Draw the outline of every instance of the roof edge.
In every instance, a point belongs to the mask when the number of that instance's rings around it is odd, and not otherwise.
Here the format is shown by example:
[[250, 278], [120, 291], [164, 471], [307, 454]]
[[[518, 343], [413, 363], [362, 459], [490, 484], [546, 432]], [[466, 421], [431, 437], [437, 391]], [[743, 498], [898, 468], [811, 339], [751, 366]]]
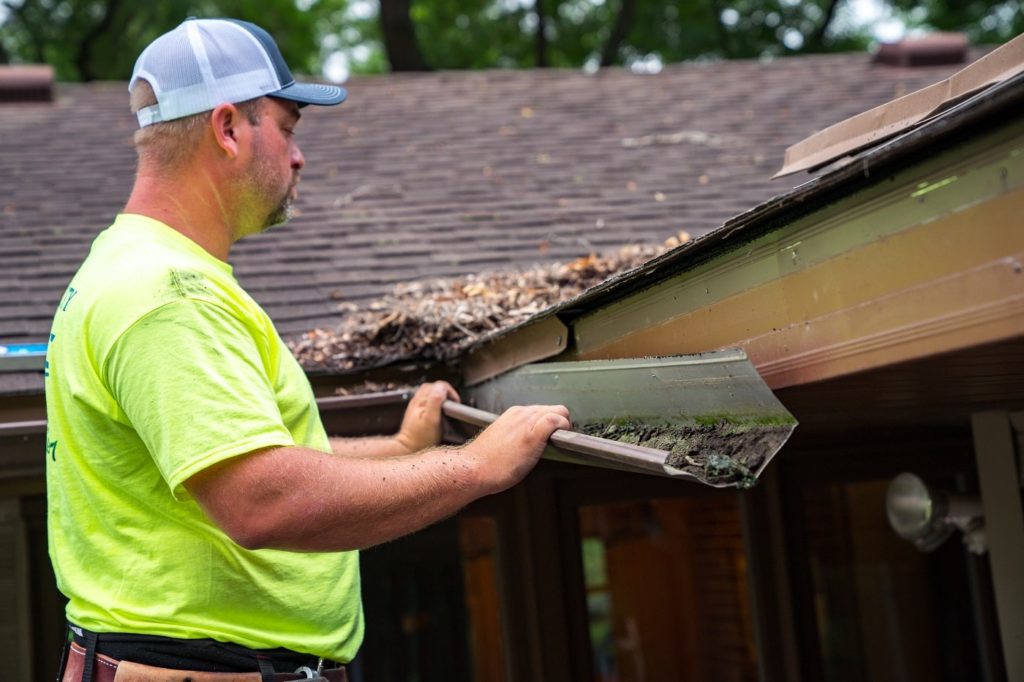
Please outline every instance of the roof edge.
[[1024, 35], [1021, 35], [981, 57], [946, 79], [898, 98], [832, 125], [787, 148], [782, 168], [772, 178], [778, 178], [806, 170], [813, 170], [857, 151], [876, 144], [926, 120], [952, 105], [994, 84], [1011, 78], [1024, 70]]

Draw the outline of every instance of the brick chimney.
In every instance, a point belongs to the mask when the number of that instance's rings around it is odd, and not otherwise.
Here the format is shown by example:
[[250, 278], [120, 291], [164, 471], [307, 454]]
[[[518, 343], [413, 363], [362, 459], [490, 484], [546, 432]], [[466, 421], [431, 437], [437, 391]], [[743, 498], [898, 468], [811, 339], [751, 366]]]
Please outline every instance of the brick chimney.
[[931, 66], [964, 63], [967, 59], [968, 41], [964, 33], [935, 33], [917, 37], [905, 38], [900, 42], [881, 44], [871, 60], [875, 63], [903, 67]]

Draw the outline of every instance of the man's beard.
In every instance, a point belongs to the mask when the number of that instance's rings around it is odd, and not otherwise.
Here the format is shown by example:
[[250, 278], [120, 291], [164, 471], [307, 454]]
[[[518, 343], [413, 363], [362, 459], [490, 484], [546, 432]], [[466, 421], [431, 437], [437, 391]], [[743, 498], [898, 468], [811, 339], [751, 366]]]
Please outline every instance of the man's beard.
[[[254, 151], [254, 161], [248, 180], [250, 191], [254, 201], [264, 200], [278, 191], [279, 181], [273, 165], [261, 148], [257, 147]], [[285, 224], [293, 215], [292, 192], [299, 179], [297, 172], [276, 206], [264, 216], [256, 216], [257, 224], [255, 231], [261, 232], [273, 227]]]
[[291, 187], [289, 187], [288, 194], [280, 203], [267, 217], [261, 230], [264, 230], [287, 223], [291, 218], [293, 214], [293, 204], [291, 196]]

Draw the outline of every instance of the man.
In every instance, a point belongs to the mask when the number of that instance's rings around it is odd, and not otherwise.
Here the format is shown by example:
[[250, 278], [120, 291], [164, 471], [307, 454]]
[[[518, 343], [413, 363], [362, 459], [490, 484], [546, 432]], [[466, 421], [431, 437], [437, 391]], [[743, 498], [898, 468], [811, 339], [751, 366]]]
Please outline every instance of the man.
[[510, 410], [463, 449], [439, 448], [442, 401], [458, 395], [442, 381], [418, 389], [396, 437], [375, 439], [327, 439], [308, 382], [262, 309], [238, 286], [226, 261], [233, 242], [285, 220], [305, 161], [295, 139], [301, 105], [336, 105], [346, 97], [342, 88], [295, 84], [270, 34], [245, 21], [192, 19], [156, 40], [140, 55], [129, 88], [141, 128], [135, 136], [140, 166], [125, 211], [97, 239], [58, 307], [48, 349], [48, 419], [47, 450], [50, 552], [73, 636], [62, 663], [62, 680], [296, 680], [323, 666], [326, 679], [345, 679], [342, 665], [355, 655], [363, 635], [356, 550], [407, 534], [450, 515], [470, 501], [512, 486], [532, 468], [552, 431], [569, 426], [565, 407], [535, 406]]

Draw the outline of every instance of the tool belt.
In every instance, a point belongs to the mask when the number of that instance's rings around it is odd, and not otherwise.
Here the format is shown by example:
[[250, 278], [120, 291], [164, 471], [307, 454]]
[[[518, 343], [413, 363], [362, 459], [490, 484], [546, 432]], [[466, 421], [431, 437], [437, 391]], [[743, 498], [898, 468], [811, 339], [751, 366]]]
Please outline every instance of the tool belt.
[[[172, 667], [165, 667], [116, 658], [96, 650], [100, 634], [83, 630], [80, 636], [76, 631], [74, 638], [70, 637], [62, 655], [60, 682], [273, 682], [309, 679], [325, 679], [331, 682], [348, 682], [345, 667], [329, 667], [319, 672], [320, 678], [315, 676], [317, 666], [315, 660], [293, 672], [275, 672], [270, 655], [238, 647], [243, 651], [250, 652], [253, 671], [233, 672], [220, 672], [188, 669], [188, 658], [180, 659], [183, 665]], [[164, 643], [180, 641], [165, 638], [133, 636], [140, 639]], [[122, 645], [114, 648], [120, 652], [126, 648]], [[181, 640], [184, 645], [192, 644], [187, 640]], [[292, 652], [286, 652], [294, 656], [303, 656]]]

